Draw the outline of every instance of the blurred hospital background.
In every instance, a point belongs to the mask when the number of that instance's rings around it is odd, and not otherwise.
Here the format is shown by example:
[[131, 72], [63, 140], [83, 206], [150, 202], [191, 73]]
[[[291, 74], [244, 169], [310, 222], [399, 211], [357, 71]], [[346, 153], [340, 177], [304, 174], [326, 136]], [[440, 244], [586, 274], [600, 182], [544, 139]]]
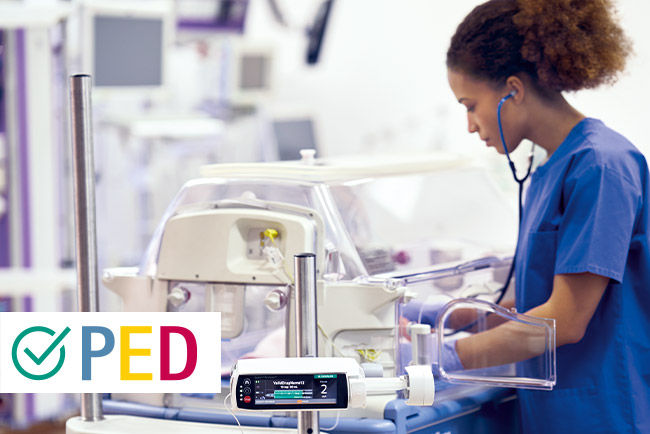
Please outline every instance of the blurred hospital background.
[[[0, 0], [0, 311], [76, 311], [72, 177], [69, 123], [69, 75], [83, 73], [92, 75], [99, 269], [138, 265], [166, 208], [186, 181], [200, 176], [200, 168], [207, 164], [299, 160], [301, 149], [314, 149], [318, 158], [409, 157], [449, 152], [480, 166], [493, 177], [512, 215], [516, 215], [516, 189], [503, 158], [467, 131], [465, 108], [456, 102], [447, 84], [445, 58], [448, 41], [460, 20], [481, 1], [383, 0], [122, 0], [22, 1]], [[645, 153], [649, 153], [648, 114], [650, 63], [650, 3], [637, 0], [616, 1], [624, 29], [634, 43], [634, 55], [617, 85], [567, 96], [584, 114], [601, 119], [626, 136]], [[0, 395], [0, 428], [18, 430], [77, 412], [76, 395]], [[119, 310], [121, 301], [103, 288], [100, 301], [103, 310]], [[514, 155], [519, 165], [527, 161], [528, 145]], [[468, 186], [451, 184], [449, 190]], [[514, 237], [503, 244], [513, 247]]]

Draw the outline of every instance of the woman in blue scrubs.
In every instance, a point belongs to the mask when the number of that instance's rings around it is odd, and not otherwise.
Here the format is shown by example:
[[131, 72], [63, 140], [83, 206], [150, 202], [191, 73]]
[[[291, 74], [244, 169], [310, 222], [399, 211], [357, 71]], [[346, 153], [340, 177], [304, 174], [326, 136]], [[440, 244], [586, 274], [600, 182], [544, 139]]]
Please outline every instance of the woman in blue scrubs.
[[[627, 139], [598, 120], [585, 116], [566, 101], [562, 93], [612, 83], [624, 67], [631, 46], [613, 17], [611, 2], [607, 0], [491, 0], [475, 8], [461, 23], [451, 41], [447, 56], [449, 84], [458, 101], [467, 108], [468, 130], [501, 153], [514, 151], [525, 138], [546, 150], [549, 158], [530, 176], [517, 248], [515, 267], [517, 312], [556, 320], [557, 366], [557, 386], [552, 392], [519, 390], [523, 428], [526, 433], [598, 433], [629, 432], [650, 433], [650, 322], [649, 179], [646, 159]], [[467, 369], [504, 362], [504, 348], [509, 348], [508, 360], [526, 360], [525, 348], [490, 331], [456, 341], [457, 360]], [[502, 104], [503, 141], [497, 123], [497, 107], [504, 96], [509, 96]]]

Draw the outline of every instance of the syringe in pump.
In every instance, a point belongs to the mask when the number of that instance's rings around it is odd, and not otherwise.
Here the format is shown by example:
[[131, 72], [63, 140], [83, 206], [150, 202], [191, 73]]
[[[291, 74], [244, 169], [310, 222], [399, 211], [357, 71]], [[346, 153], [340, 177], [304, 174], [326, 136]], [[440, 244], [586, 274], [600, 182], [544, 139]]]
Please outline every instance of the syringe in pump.
[[356, 360], [349, 358], [280, 358], [239, 360], [233, 369], [231, 377], [231, 404], [234, 409], [247, 410], [290, 410], [307, 411], [332, 409], [336, 410], [365, 407], [367, 395], [390, 394], [402, 390], [407, 397], [407, 405], [427, 406], [432, 404], [434, 399], [434, 381], [430, 365], [413, 365], [406, 368], [407, 374], [399, 377], [387, 378], [366, 378], [363, 370]]

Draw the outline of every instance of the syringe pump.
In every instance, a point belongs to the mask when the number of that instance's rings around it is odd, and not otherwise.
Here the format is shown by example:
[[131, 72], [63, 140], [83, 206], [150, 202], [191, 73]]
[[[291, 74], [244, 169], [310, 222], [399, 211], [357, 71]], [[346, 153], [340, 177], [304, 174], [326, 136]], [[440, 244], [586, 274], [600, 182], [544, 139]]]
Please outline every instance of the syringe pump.
[[365, 407], [367, 394], [393, 393], [399, 390], [404, 390], [409, 397], [406, 403], [412, 405], [432, 405], [434, 395], [434, 382], [430, 365], [407, 367], [407, 375], [395, 378], [366, 378], [363, 370], [356, 360], [349, 358], [305, 358], [296, 358], [243, 359], [236, 363], [231, 376], [231, 404], [234, 409], [245, 410], [302, 410], [309, 411], [336, 410]]

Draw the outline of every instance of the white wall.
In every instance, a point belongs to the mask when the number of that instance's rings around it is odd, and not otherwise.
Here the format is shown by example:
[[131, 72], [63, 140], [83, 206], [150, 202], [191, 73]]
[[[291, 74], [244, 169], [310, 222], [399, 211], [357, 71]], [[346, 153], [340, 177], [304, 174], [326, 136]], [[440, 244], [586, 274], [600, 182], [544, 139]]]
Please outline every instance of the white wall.
[[[246, 38], [273, 41], [279, 48], [279, 79], [275, 103], [304, 105], [317, 113], [320, 137], [326, 155], [342, 155], [363, 152], [404, 152], [414, 150], [444, 148], [474, 154], [491, 161], [497, 157], [494, 151], [485, 149], [478, 139], [466, 133], [464, 110], [455, 101], [447, 86], [445, 62], [445, 55], [449, 40], [459, 22], [480, 1], [468, 0], [449, 2], [426, 0], [339, 0], [335, 3], [320, 63], [314, 67], [304, 65], [305, 40], [299, 32], [284, 30], [272, 21], [267, 3], [263, 0], [252, 0], [247, 23]], [[619, 0], [617, 3], [623, 26], [634, 42], [636, 53], [618, 84], [611, 88], [605, 87], [568, 96], [588, 116], [598, 117], [627, 136], [645, 152], [650, 152], [650, 141], [644, 127], [647, 122], [645, 102], [650, 96], [650, 90], [643, 80], [650, 75], [650, 32], [645, 19], [650, 15], [650, 3], [637, 0]], [[287, 11], [295, 11], [297, 4], [302, 4], [293, 18], [304, 18], [309, 11], [300, 0], [281, 1]]]
[[647, 22], [647, 18], [650, 14], [650, 2], [635, 0], [618, 0], [617, 4], [621, 22], [627, 34], [633, 41], [635, 53], [630, 59], [625, 72], [614, 86], [610, 87], [604, 86], [594, 90], [584, 91], [568, 96], [569, 100], [573, 103], [586, 115], [602, 119], [605, 123], [622, 133], [644, 152], [647, 158], [650, 157], [650, 134], [648, 130], [650, 109], [646, 106], [650, 98], [650, 86], [647, 81], [650, 76], [650, 28]]
[[337, 155], [364, 152], [391, 151], [398, 145], [416, 149], [448, 146], [443, 126], [449, 122], [449, 104], [455, 103], [447, 86], [444, 59], [448, 40], [456, 24], [470, 8], [472, 4], [439, 7], [440, 2], [428, 0], [340, 0], [335, 3], [319, 64], [312, 66], [305, 65], [305, 39], [300, 34], [283, 31], [269, 23], [266, 2], [253, 1], [247, 25], [247, 38], [262, 38], [275, 30], [282, 42], [282, 62], [276, 102], [298, 104], [317, 109], [320, 136], [326, 155]]

